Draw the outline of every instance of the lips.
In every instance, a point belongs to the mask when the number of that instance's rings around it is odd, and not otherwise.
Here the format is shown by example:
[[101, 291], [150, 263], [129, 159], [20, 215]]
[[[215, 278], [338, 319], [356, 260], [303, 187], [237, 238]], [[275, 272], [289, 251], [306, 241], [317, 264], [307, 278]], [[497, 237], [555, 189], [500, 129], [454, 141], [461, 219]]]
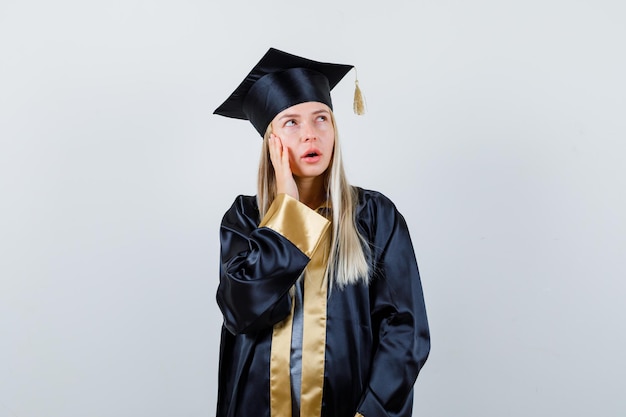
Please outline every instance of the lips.
[[319, 150], [315, 148], [311, 148], [301, 155], [301, 158], [305, 159], [308, 158], [313, 158], [321, 156], [321, 154]]
[[318, 149], [314, 148], [309, 148], [308, 150], [301, 155], [301, 160], [308, 164], [314, 164], [320, 161], [321, 159], [321, 153]]

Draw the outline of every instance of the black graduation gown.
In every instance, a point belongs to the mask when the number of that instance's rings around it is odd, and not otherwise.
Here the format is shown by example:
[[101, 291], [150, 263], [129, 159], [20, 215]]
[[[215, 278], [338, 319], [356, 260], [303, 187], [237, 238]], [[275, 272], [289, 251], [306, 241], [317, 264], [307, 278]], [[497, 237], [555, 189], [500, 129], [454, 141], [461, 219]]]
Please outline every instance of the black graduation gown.
[[[370, 285], [361, 284], [331, 289], [328, 296], [322, 417], [352, 417], [359, 413], [365, 417], [411, 417], [414, 382], [429, 353], [430, 339], [420, 279], [413, 248], [405, 221], [392, 202], [380, 193], [359, 188], [356, 220], [358, 229], [370, 245]], [[309, 258], [284, 236], [267, 227], [259, 227], [259, 215], [255, 196], [239, 196], [223, 218], [220, 232], [221, 246], [220, 281], [216, 298], [224, 317], [221, 337], [217, 417], [270, 417], [270, 350], [273, 325], [286, 318], [292, 309], [289, 291], [309, 262]]]

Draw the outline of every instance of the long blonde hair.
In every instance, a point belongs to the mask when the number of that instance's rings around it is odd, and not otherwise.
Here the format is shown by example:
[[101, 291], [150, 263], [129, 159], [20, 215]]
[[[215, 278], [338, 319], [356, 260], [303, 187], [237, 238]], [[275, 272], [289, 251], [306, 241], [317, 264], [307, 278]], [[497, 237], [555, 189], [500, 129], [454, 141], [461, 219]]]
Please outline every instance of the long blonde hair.
[[[369, 268], [367, 260], [369, 253], [369, 246], [356, 227], [355, 214], [358, 197], [356, 189], [350, 186], [345, 175], [338, 138], [338, 132], [334, 116], [331, 111], [331, 116], [335, 137], [333, 155], [329, 167], [324, 174], [325, 178], [326, 194], [332, 208], [332, 242], [326, 274], [328, 281], [341, 287], [361, 282], [369, 284]], [[261, 218], [264, 217], [276, 196], [276, 179], [274, 170], [269, 154], [268, 140], [272, 131], [271, 122], [263, 139], [258, 175], [258, 184], [257, 201]]]

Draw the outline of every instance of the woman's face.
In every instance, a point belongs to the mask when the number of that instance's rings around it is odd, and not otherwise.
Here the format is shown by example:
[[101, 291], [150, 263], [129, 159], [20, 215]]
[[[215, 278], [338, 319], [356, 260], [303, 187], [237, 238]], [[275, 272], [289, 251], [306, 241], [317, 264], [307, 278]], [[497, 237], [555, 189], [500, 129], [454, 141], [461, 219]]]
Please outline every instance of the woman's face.
[[277, 115], [271, 123], [273, 134], [279, 138], [289, 151], [289, 159], [291, 171], [295, 177], [315, 177], [324, 173], [328, 167], [332, 158], [335, 138], [334, 128], [331, 116], [331, 110], [327, 105], [317, 102], [305, 102], [288, 108]]

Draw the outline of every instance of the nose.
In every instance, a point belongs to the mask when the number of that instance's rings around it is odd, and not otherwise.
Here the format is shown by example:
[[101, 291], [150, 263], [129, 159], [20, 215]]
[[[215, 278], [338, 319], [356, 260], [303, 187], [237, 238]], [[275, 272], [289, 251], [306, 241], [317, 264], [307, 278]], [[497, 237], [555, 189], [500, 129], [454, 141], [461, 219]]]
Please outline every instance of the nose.
[[317, 132], [315, 128], [312, 124], [308, 123], [304, 123], [302, 129], [302, 139], [304, 142], [315, 141], [317, 140]]

